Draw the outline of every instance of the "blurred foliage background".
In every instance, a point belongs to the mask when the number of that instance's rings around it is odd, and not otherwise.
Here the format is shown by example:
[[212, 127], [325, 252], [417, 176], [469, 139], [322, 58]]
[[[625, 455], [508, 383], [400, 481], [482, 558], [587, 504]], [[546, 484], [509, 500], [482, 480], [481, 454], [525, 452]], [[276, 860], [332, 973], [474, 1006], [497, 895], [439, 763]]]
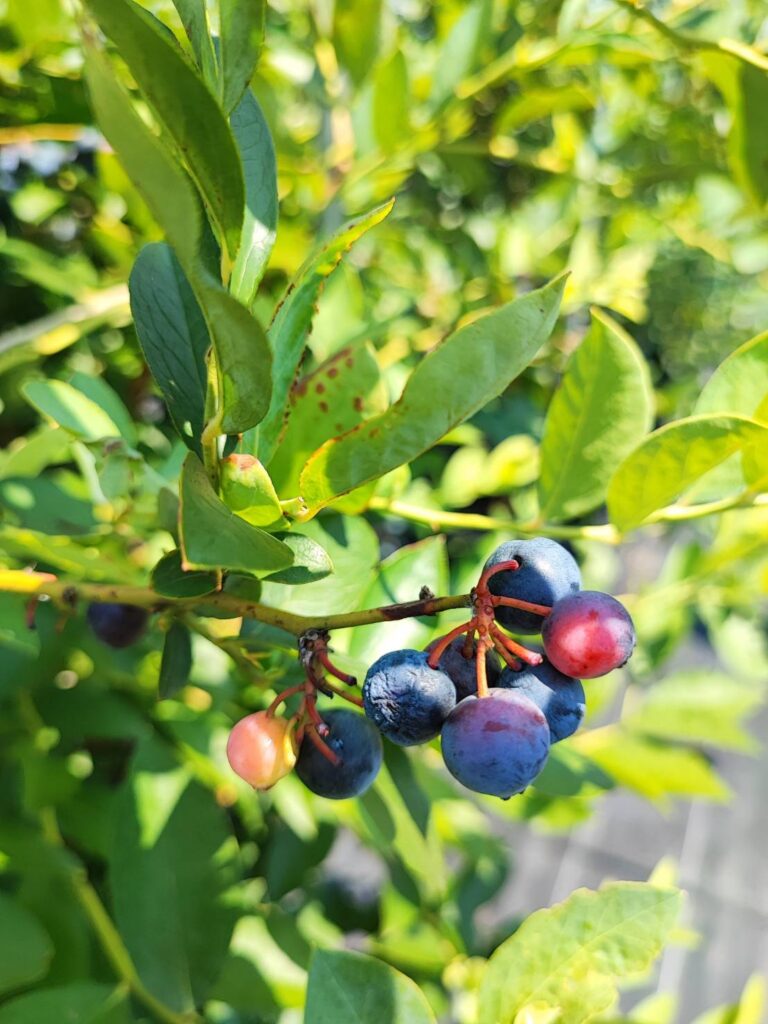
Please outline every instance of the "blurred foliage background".
[[[766, 140], [768, 18], [763, 0], [661, 0], [650, 14], [620, 0], [442, 3], [413, 0], [275, 0], [268, 9], [266, 48], [252, 86], [267, 116], [278, 155], [280, 214], [276, 243], [256, 307], [265, 320], [308, 252], [350, 217], [395, 195], [393, 214], [362, 239], [326, 283], [310, 337], [306, 372], [348, 345], [369, 344], [393, 398], [418, 358], [463, 319], [570, 269], [560, 326], [531, 368], [501, 397], [412, 465], [386, 479], [347, 548], [334, 542], [333, 519], [315, 523], [340, 578], [263, 596], [310, 613], [320, 600], [340, 611], [414, 596], [422, 584], [439, 593], [469, 589], [482, 559], [507, 532], [470, 530], [451, 513], [479, 513], [503, 520], [535, 518], [539, 445], [545, 413], [568, 356], [586, 332], [590, 303], [608, 309], [637, 341], [651, 366], [659, 422], [690, 413], [705, 380], [726, 356], [768, 323], [768, 144]], [[22, 982], [112, 991], [99, 1022], [135, 1020], [113, 982], [108, 940], [70, 884], [73, 850], [113, 912], [147, 989], [180, 1012], [205, 999], [210, 1021], [249, 1023], [298, 1020], [310, 948], [338, 946], [344, 936], [415, 977], [444, 1019], [473, 1020], [472, 966], [514, 928], [489, 935], [474, 928], [474, 913], [498, 894], [510, 869], [509, 851], [492, 828], [490, 811], [548, 829], [576, 828], [609, 790], [623, 786], [662, 806], [677, 798], [725, 799], [729, 793], [710, 756], [712, 749], [755, 750], [742, 720], [761, 703], [767, 669], [768, 514], [759, 507], [646, 531], [622, 554], [580, 530], [604, 521], [599, 511], [574, 528], [572, 542], [588, 585], [628, 593], [641, 644], [629, 669], [589, 685], [590, 729], [564, 744], [533, 790], [504, 806], [460, 799], [429, 750], [416, 759], [393, 750], [376, 796], [330, 809], [290, 778], [259, 801], [232, 780], [222, 756], [228, 728], [244, 709], [258, 708], [296, 671], [289, 649], [266, 629], [211, 618], [196, 640], [192, 681], [169, 702], [155, 703], [162, 637], [157, 630], [130, 652], [106, 652], [74, 616], [62, 625], [51, 607], [40, 608], [38, 632], [28, 632], [18, 600], [0, 594], [0, 894], [12, 891], [43, 924], [53, 943], [53, 959]], [[75, 20], [60, 0], [4, 0], [0, 44], [0, 546], [4, 562], [139, 584], [172, 541], [174, 508], [168, 497], [184, 454], [143, 361], [130, 319], [125, 282], [140, 245], [161, 235], [92, 121]], [[132, 415], [140, 462], [70, 448], [22, 397], [21, 384], [36, 377], [69, 378], [105, 380]], [[321, 868], [341, 829], [350, 829], [387, 874], [378, 899], [364, 898]], [[358, 671], [385, 649], [427, 644], [439, 626], [414, 620], [337, 637], [341, 662]], [[722, 667], [699, 677], [666, 663], [693, 632], [713, 646]], [[40, 522], [2, 481], [39, 476], [53, 487]], [[176, 8], [166, 2], [145, 4], [180, 37]], [[136, 743], [142, 757], [122, 786]]]

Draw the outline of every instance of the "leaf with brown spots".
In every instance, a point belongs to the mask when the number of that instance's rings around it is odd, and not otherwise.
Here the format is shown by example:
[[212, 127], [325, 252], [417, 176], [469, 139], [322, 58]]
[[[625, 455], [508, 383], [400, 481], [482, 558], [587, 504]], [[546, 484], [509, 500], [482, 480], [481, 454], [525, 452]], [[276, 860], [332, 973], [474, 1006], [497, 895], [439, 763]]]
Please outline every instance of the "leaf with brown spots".
[[409, 462], [436, 444], [442, 437], [504, 391], [509, 384], [527, 366], [552, 332], [559, 308], [566, 277], [562, 275], [544, 287], [524, 295], [454, 332], [423, 358], [410, 377], [399, 400], [384, 413], [323, 444], [315, 451], [301, 474], [299, 491], [310, 509], [317, 511], [338, 497]]

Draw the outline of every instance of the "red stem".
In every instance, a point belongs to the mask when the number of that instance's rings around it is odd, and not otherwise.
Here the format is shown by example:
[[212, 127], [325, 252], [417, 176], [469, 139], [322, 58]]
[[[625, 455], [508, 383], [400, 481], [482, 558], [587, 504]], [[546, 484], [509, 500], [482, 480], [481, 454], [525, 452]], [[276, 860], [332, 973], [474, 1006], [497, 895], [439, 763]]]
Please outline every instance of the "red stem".
[[487, 592], [488, 586], [488, 581], [496, 574], [503, 571], [517, 571], [520, 567], [519, 562], [514, 559], [508, 561], [502, 562], [484, 571], [475, 589], [479, 592]]
[[495, 607], [501, 605], [501, 606], [510, 607], [526, 611], [546, 617], [551, 613], [551, 606], [546, 606], [512, 598], [491, 595], [490, 601]]
[[507, 649], [495, 635], [492, 635], [492, 639], [495, 649], [501, 656], [510, 669], [518, 672], [522, 667], [522, 662], [511, 654]]
[[285, 701], [296, 694], [305, 690], [305, 683], [302, 682], [279, 693], [267, 709], [267, 716], [273, 717], [278, 707]]
[[476, 629], [471, 628], [467, 630], [466, 637], [462, 650], [462, 654], [466, 660], [470, 660], [474, 654], [475, 646], [474, 642]]
[[477, 620], [474, 616], [471, 620], [456, 627], [442, 637], [431, 651], [427, 660], [430, 667], [436, 669], [443, 654], [452, 641], [454, 639], [470, 630], [474, 630], [477, 624]]
[[339, 765], [341, 760], [338, 756], [323, 740], [318, 734], [316, 728], [309, 724], [305, 734], [313, 744], [314, 744], [321, 754], [335, 766]]
[[477, 694], [478, 698], [483, 698], [488, 696], [488, 686], [486, 666], [486, 654], [487, 650], [485, 638], [481, 637], [477, 643], [476, 654], [476, 664]]
[[493, 638], [497, 639], [513, 654], [528, 664], [535, 666], [541, 664], [544, 659], [540, 654], [531, 651], [502, 633], [494, 626], [490, 631]]
[[326, 650], [321, 647], [317, 647], [314, 653], [319, 661], [327, 672], [346, 685], [353, 686], [357, 685], [357, 681], [356, 677], [343, 672], [334, 665], [330, 659]]

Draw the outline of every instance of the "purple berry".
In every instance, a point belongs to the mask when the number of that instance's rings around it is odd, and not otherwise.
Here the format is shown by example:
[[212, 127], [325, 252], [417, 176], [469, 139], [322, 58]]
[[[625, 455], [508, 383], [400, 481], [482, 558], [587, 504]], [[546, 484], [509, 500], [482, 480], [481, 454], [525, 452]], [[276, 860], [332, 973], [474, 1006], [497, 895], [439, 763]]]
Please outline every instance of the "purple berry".
[[551, 743], [558, 742], [573, 734], [582, 722], [585, 712], [585, 693], [580, 680], [565, 676], [547, 661], [537, 666], [526, 666], [520, 671], [505, 669], [496, 685], [500, 688], [511, 689], [528, 697], [544, 714], [549, 724]]
[[408, 746], [426, 742], [439, 735], [443, 722], [456, 704], [456, 690], [450, 677], [440, 669], [431, 669], [426, 652], [406, 649], [382, 655], [369, 669], [363, 685], [362, 694], [366, 714], [391, 741], [403, 746]]
[[145, 631], [149, 616], [145, 609], [132, 605], [119, 603], [94, 603], [89, 606], [85, 616], [95, 635], [105, 643], [114, 648], [125, 648], [136, 642]]
[[[494, 551], [485, 564], [484, 570], [503, 562], [515, 559], [520, 564], [520, 569], [501, 572], [490, 578], [488, 588], [492, 594], [549, 606], [580, 589], [581, 575], [576, 561], [563, 546], [548, 538], [537, 538], [529, 540], [516, 540], [503, 543]], [[507, 607], [497, 607], [496, 619], [508, 629], [516, 633], [528, 634], [540, 632], [543, 620], [541, 616], [531, 612]]]
[[559, 670], [570, 677], [591, 678], [602, 676], [627, 662], [637, 642], [632, 618], [622, 604], [610, 595], [601, 592], [583, 591], [557, 602], [542, 627], [542, 638], [547, 658]]
[[345, 709], [334, 709], [323, 713], [323, 720], [329, 728], [329, 733], [324, 738], [324, 742], [339, 759], [339, 764], [334, 764], [305, 736], [301, 745], [295, 769], [299, 777], [306, 787], [316, 794], [331, 799], [344, 799], [360, 795], [372, 785], [380, 768], [383, 754], [381, 737], [375, 726], [361, 714]]
[[542, 769], [547, 758], [550, 745], [550, 734], [545, 715], [529, 698], [514, 690], [493, 689], [485, 699], [470, 696], [461, 701], [447, 719], [442, 729], [442, 752], [445, 763], [452, 775], [467, 788], [479, 792], [506, 798], [525, 789]]

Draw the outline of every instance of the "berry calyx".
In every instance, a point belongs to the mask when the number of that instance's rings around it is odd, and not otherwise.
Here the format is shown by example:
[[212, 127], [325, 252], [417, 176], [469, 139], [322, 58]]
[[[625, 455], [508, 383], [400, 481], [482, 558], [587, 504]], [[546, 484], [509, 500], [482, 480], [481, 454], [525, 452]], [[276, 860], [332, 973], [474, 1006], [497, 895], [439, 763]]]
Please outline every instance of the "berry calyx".
[[593, 591], [583, 591], [565, 598], [555, 604], [542, 629], [542, 637], [546, 658], [560, 671], [569, 677], [590, 678], [601, 676], [626, 663], [633, 651], [636, 643], [636, 635], [631, 617], [622, 604], [610, 595]]
[[529, 698], [514, 690], [492, 689], [485, 699], [470, 696], [461, 701], [450, 714], [443, 727], [441, 741], [443, 758], [450, 773], [468, 789], [506, 799], [526, 788], [544, 767], [550, 747], [550, 733], [545, 715]]
[[236, 723], [229, 736], [227, 744], [227, 758], [233, 771], [257, 790], [267, 790], [291, 771], [296, 763], [296, 747], [293, 721], [272, 714], [268, 711], [260, 711], [247, 716]]
[[456, 704], [456, 691], [452, 680], [444, 671], [429, 664], [427, 652], [407, 649], [384, 654], [369, 669], [363, 685], [362, 695], [366, 714], [391, 741], [403, 746], [408, 746], [426, 742], [439, 735], [443, 722]]
[[87, 609], [86, 618], [95, 635], [103, 642], [114, 648], [125, 648], [135, 643], [145, 632], [149, 616], [145, 609], [133, 605], [121, 603], [92, 603]]
[[323, 720], [328, 730], [322, 742], [335, 757], [335, 763], [313, 742], [311, 730], [307, 729], [301, 744], [296, 765], [297, 774], [306, 787], [316, 794], [331, 799], [344, 799], [360, 795], [370, 787], [378, 774], [383, 755], [381, 736], [373, 723], [361, 714], [345, 709], [334, 709], [323, 713]]

